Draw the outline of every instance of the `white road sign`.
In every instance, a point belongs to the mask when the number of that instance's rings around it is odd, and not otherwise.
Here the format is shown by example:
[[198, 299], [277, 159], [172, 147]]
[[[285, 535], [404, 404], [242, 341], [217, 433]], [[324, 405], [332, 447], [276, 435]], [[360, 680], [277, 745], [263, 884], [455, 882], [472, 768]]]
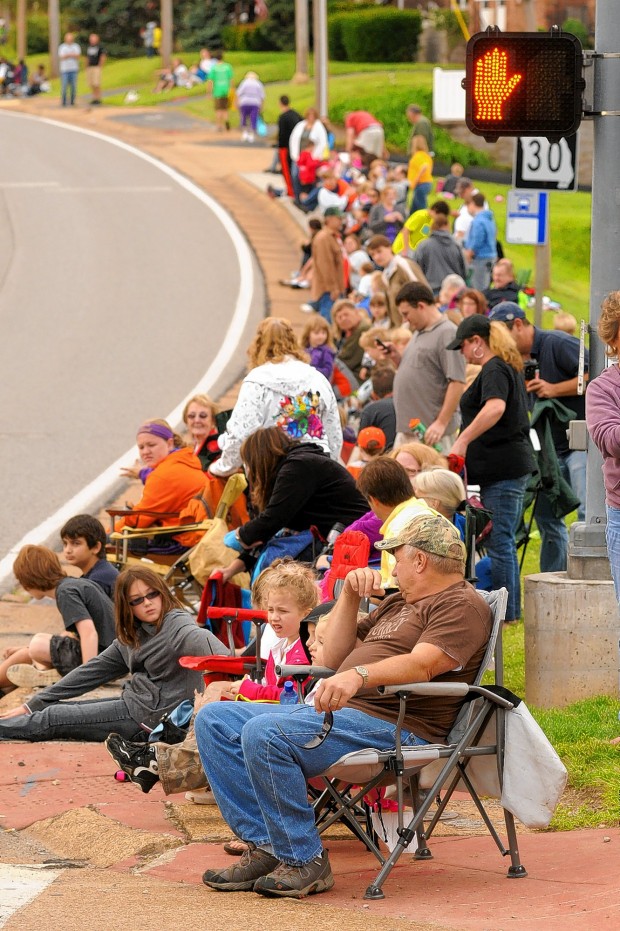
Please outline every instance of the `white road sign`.
[[518, 137], [516, 147], [516, 154], [513, 175], [513, 186], [521, 189], [525, 188], [545, 190], [573, 191], [577, 189], [578, 160], [577, 153], [577, 134], [569, 137], [563, 137], [558, 141], [551, 142], [545, 137]]

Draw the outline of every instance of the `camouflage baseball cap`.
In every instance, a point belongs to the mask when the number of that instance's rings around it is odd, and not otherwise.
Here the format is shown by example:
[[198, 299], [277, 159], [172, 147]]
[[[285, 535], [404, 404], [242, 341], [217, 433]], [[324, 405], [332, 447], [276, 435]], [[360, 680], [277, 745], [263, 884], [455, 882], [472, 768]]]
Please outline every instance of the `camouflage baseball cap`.
[[426, 552], [464, 562], [466, 558], [466, 549], [455, 526], [446, 518], [437, 514], [421, 514], [404, 526], [396, 536], [375, 544], [378, 549], [392, 550], [405, 545], [409, 545]]

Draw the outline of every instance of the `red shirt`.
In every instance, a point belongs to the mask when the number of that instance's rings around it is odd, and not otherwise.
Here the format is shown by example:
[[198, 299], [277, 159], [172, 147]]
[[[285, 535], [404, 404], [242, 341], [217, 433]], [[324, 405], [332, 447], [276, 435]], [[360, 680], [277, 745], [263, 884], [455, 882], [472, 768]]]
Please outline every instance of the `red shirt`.
[[299, 182], [303, 185], [314, 184], [316, 180], [316, 173], [317, 169], [322, 163], [321, 161], [314, 159], [310, 150], [305, 150], [301, 152], [297, 162], [299, 177]]
[[367, 111], [354, 111], [349, 113], [345, 120], [345, 128], [352, 128], [356, 136], [360, 134], [365, 129], [372, 125], [381, 125], [379, 121]]

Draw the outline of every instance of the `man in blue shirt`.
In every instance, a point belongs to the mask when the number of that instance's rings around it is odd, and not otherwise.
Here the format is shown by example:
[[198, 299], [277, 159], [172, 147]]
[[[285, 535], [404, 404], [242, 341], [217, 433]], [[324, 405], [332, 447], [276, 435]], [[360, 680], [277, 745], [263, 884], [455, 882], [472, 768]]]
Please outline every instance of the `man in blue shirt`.
[[[535, 360], [538, 370], [535, 377], [526, 379], [526, 388], [533, 398], [546, 399], [553, 398], [574, 412], [576, 419], [585, 419], [585, 395], [577, 395], [580, 343], [578, 339], [560, 331], [538, 329], [528, 321], [524, 311], [515, 302], [505, 301], [498, 304], [490, 313], [490, 320], [502, 322], [508, 327], [524, 360]], [[564, 520], [553, 515], [544, 489], [539, 496], [535, 512], [535, 518], [541, 534], [541, 550], [540, 565], [541, 571], [565, 571], [567, 566], [568, 534]], [[585, 515], [586, 469], [586, 452], [569, 449], [565, 423], [551, 420], [551, 432], [562, 475], [568, 481], [581, 504], [578, 510], [578, 519], [583, 520]], [[586, 349], [585, 364], [587, 370], [588, 354]]]
[[474, 193], [467, 205], [468, 211], [473, 219], [464, 243], [464, 252], [465, 258], [471, 265], [470, 287], [482, 291], [489, 287], [493, 265], [497, 259], [497, 234], [495, 220], [491, 211], [485, 204], [485, 198], [481, 192]]

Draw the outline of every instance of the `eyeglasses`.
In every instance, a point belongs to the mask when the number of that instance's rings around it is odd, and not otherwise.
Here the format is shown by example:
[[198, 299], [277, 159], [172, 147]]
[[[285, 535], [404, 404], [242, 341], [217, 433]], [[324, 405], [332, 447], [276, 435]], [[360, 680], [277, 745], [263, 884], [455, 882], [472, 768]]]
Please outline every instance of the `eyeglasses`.
[[131, 607], [136, 607], [142, 604], [146, 601], [153, 601], [161, 597], [161, 592], [153, 590], [149, 592], [142, 596], [139, 596], [129, 600], [128, 602]]

